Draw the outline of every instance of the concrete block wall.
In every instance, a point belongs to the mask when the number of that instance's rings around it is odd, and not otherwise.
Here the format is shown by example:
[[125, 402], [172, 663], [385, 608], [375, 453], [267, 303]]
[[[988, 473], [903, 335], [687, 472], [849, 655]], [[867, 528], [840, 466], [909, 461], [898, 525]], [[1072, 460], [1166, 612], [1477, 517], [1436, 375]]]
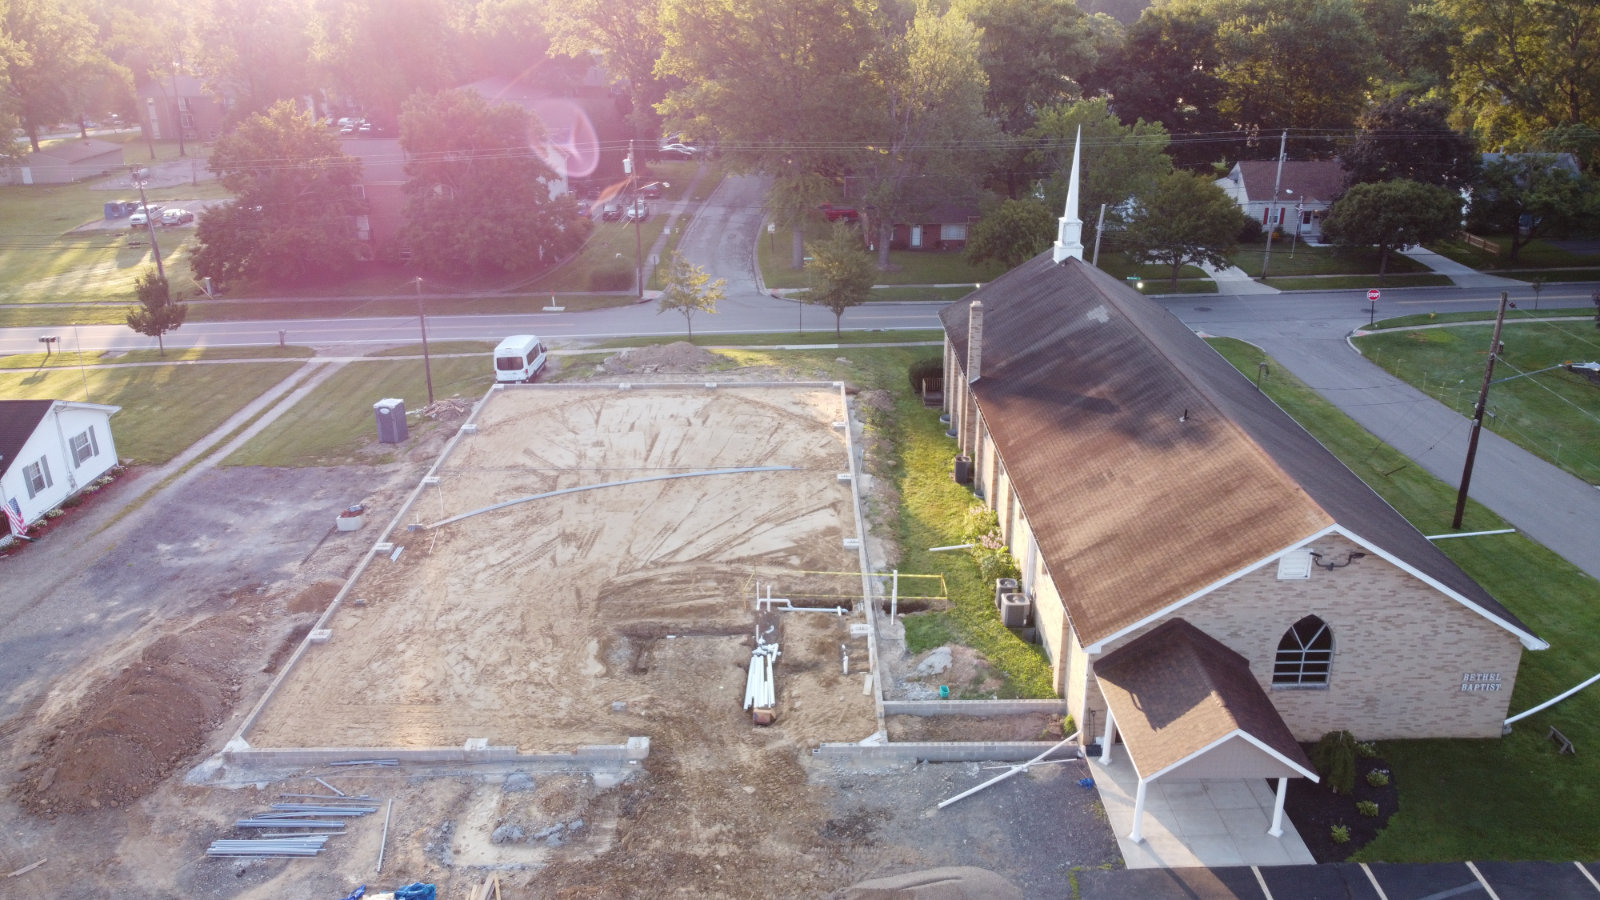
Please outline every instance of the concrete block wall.
[[327, 765], [334, 762], [374, 759], [396, 759], [402, 765], [466, 764], [503, 762], [584, 765], [613, 764], [638, 761], [648, 757], [649, 737], [632, 737], [623, 745], [585, 745], [572, 752], [543, 752], [521, 753], [516, 746], [491, 746], [470, 750], [460, 747], [396, 748], [253, 748], [241, 741], [232, 741], [221, 755], [226, 764], [242, 768], [272, 768]]
[[1001, 716], [1045, 713], [1065, 715], [1067, 711], [1065, 700], [1039, 700], [1012, 699], [1008, 700], [975, 700], [883, 701], [885, 715], [939, 716], [949, 715], [974, 716]]
[[[1507, 630], [1372, 553], [1333, 571], [1314, 566], [1310, 580], [1278, 580], [1273, 562], [1193, 602], [1176, 613], [1242, 655], [1297, 738], [1308, 742], [1331, 730], [1351, 730], [1360, 740], [1500, 737], [1522, 652], [1520, 641]], [[1327, 623], [1335, 639], [1331, 673], [1327, 688], [1273, 688], [1270, 680], [1278, 644], [1296, 620], [1314, 614]], [[1329, 561], [1342, 561], [1348, 552], [1366, 552], [1351, 540], [1335, 534], [1312, 544]], [[1465, 675], [1492, 672], [1500, 676], [1498, 692], [1462, 691]], [[1108, 651], [1137, 637], [1154, 624], [1107, 646]], [[1103, 703], [1096, 688], [1088, 693], [1103, 715]]]
[[[813, 753], [816, 758], [849, 764], [884, 763], [1008, 761], [1027, 761], [1048, 750], [1058, 742], [1021, 741], [1017, 742], [894, 742], [874, 745], [825, 743], [814, 749]], [[1077, 754], [1077, 747], [1070, 745], [1060, 751], [1061, 756]]]

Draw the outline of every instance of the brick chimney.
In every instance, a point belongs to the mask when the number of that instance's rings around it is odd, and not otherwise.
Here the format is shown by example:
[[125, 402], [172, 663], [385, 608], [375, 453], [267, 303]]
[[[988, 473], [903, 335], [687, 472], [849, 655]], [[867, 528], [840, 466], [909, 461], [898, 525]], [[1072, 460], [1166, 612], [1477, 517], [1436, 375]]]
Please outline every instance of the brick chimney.
[[983, 320], [984, 310], [982, 300], [974, 300], [969, 307], [968, 355], [966, 371], [968, 383], [976, 382], [981, 376]]

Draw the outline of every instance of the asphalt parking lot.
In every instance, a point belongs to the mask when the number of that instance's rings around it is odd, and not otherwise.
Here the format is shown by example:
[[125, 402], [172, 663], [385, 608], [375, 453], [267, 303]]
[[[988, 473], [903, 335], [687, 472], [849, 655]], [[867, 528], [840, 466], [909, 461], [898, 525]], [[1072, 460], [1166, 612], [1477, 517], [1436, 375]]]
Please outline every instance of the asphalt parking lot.
[[1079, 871], [1079, 895], [1086, 900], [1316, 900], [1437, 900], [1484, 897], [1500, 900], [1547, 900], [1551, 898], [1600, 898], [1600, 864], [1563, 862], [1461, 862], [1429, 864], [1342, 864], [1253, 868], [1110, 870]]

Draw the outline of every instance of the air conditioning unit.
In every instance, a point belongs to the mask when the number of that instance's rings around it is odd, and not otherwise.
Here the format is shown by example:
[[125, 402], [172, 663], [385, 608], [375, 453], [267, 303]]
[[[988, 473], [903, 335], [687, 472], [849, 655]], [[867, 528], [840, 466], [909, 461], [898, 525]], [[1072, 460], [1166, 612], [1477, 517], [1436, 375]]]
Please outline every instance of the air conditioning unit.
[[1018, 580], [1013, 578], [1001, 578], [996, 580], [994, 599], [996, 610], [1000, 609], [1002, 604], [1002, 598], [1005, 594], [1019, 592], [1019, 586]]
[[1026, 628], [1032, 624], [1032, 602], [1026, 594], [1018, 593], [1009, 593], [1002, 595], [1000, 612], [1002, 624], [1008, 628]]

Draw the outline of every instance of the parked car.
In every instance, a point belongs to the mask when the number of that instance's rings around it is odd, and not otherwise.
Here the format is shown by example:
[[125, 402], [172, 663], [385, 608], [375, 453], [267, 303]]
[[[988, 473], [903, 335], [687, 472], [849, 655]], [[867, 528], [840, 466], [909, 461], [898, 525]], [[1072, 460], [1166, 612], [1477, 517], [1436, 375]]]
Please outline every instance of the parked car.
[[649, 214], [649, 206], [644, 200], [640, 199], [634, 201], [627, 209], [625, 215], [626, 220], [630, 222], [636, 221], [640, 222], [647, 221]]
[[692, 158], [699, 153], [699, 147], [679, 143], [665, 144], [660, 148], [662, 153], [680, 155], [685, 157]]
[[604, 204], [601, 215], [602, 221], [619, 221], [622, 217], [622, 211], [619, 203], [614, 201]]
[[152, 204], [137, 209], [129, 216], [128, 223], [131, 228], [145, 227], [149, 224], [152, 218], [159, 216], [163, 208], [160, 204]]
[[663, 184], [659, 182], [655, 182], [642, 186], [639, 190], [639, 196], [650, 199], [658, 199], [662, 197], [663, 193]]
[[859, 220], [859, 213], [855, 208], [851, 207], [836, 206], [830, 203], [826, 203], [819, 206], [828, 222], [845, 221], [853, 222]]
[[185, 209], [177, 208], [170, 208], [162, 212], [160, 221], [163, 226], [173, 226], [185, 224], [194, 221], [195, 217], [194, 213]]

